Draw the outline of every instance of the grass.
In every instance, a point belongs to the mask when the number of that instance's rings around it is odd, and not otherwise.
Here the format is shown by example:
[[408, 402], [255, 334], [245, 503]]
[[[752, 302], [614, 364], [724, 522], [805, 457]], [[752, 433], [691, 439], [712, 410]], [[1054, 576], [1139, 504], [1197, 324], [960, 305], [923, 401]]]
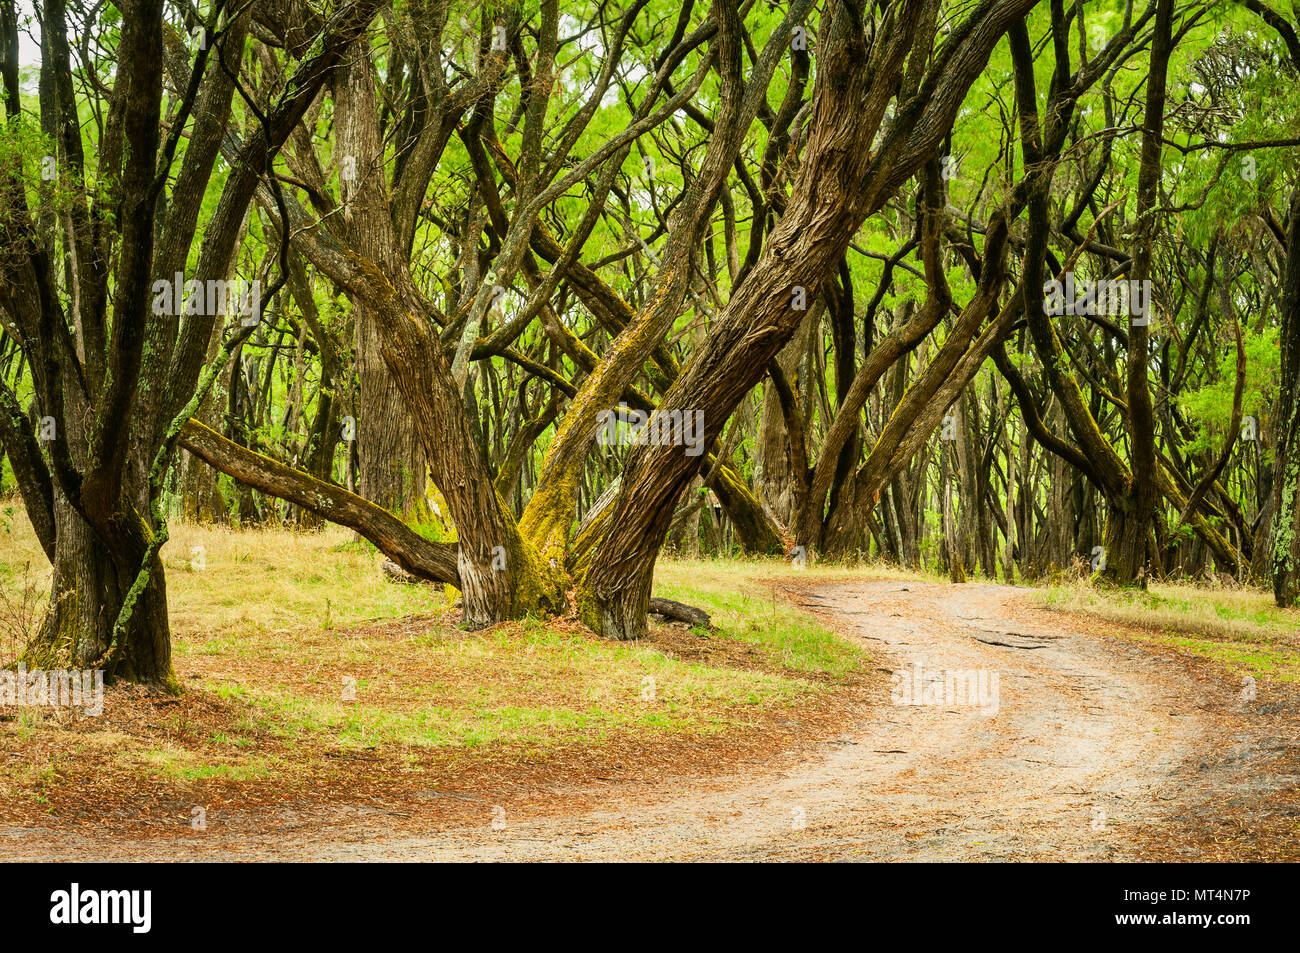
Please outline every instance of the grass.
[[[385, 770], [417, 774], [441, 758], [545, 757], [635, 740], [718, 737], [766, 724], [801, 705], [815, 705], [865, 666], [866, 656], [808, 615], [772, 595], [762, 580], [786, 569], [775, 561], [667, 562], [660, 568], [655, 593], [706, 608], [717, 628], [692, 632], [679, 625], [656, 627], [648, 640], [622, 644], [600, 639], [572, 620], [525, 620], [470, 634], [456, 628], [444, 587], [395, 584], [384, 579], [374, 550], [353, 544], [351, 532], [334, 528], [315, 533], [175, 524], [163, 553], [173, 634], [173, 664], [184, 691], [180, 699], [159, 699], [134, 690], [110, 688], [101, 718], [70, 718], [50, 710], [25, 709], [0, 724], [0, 759], [18, 753], [29, 763], [55, 767], [0, 780], [0, 802], [48, 803], [61, 789], [66, 813], [91, 785], [198, 803], [214, 786], [255, 798], [304, 787], [346, 789], [356, 757], [380, 761]], [[20, 510], [0, 534], [0, 588], [20, 584], [42, 601], [48, 592], [50, 570]]]
[[[813, 688], [784, 675], [693, 663], [675, 658], [651, 643], [607, 643], [580, 632], [559, 631], [538, 623], [524, 623], [469, 637], [422, 625], [420, 634], [397, 640], [342, 636], [332, 665], [319, 665], [297, 684], [280, 680], [232, 683], [215, 671], [208, 683], [220, 697], [248, 705], [249, 726], [291, 740], [328, 738], [342, 748], [388, 745], [434, 748], [521, 744], [539, 749], [574, 738], [599, 739], [618, 729], [711, 732], [748, 720], [744, 707], [776, 705], [795, 700]], [[300, 651], [310, 657], [319, 658], [312, 639]]]
[[254, 757], [241, 763], [205, 763], [193, 752], [178, 746], [118, 752], [116, 759], [125, 769], [138, 773], [149, 779], [177, 779], [191, 781], [219, 778], [235, 781], [245, 781], [270, 777], [275, 771], [275, 759]]
[[1280, 609], [1273, 603], [1272, 594], [1259, 589], [1153, 582], [1146, 591], [1093, 588], [1086, 580], [1042, 589], [1039, 597], [1044, 605], [1067, 611], [1087, 613], [1130, 627], [1130, 636], [1140, 641], [1215, 660], [1234, 673], [1283, 682], [1300, 681], [1300, 609]]
[[[375, 568], [382, 559], [371, 546], [353, 545], [351, 532], [333, 527], [321, 533], [300, 533], [264, 528], [236, 530], [223, 526], [204, 526], [173, 523], [162, 556], [166, 572], [173, 630], [190, 635], [235, 640], [253, 633], [299, 630], [306, 626], [327, 629], [352, 625], [368, 620], [427, 612], [441, 602], [430, 598], [438, 590], [392, 585]], [[47, 596], [51, 569], [20, 507], [7, 532], [0, 526], [0, 586], [17, 591], [26, 575], [33, 578], [40, 597]]]
[[[770, 559], [717, 559], [708, 561], [665, 558], [656, 567], [654, 595], [691, 604], [711, 613], [712, 621], [732, 637], [758, 648], [773, 663], [793, 671], [844, 675], [856, 669], [861, 655], [855, 647], [839, 639], [826, 639], [823, 629], [809, 624], [809, 616], [774, 593], [765, 582], [773, 577], [790, 575], [787, 563]], [[805, 578], [831, 582], [862, 577], [862, 566], [820, 565], [802, 570]], [[871, 566], [872, 575], [917, 578], [916, 574]]]

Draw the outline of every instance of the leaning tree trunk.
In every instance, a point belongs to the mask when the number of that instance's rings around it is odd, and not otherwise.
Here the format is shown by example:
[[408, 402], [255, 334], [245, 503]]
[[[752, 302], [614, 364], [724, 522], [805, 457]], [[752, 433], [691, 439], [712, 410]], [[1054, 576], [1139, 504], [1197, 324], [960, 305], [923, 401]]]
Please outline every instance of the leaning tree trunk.
[[[771, 361], [806, 317], [806, 304], [833, 272], [851, 236], [880, 194], [862, 186], [870, 163], [869, 145], [885, 106], [879, 90], [870, 89], [872, 78], [882, 82], [899, 75], [910, 30], [901, 29], [877, 78], [865, 66], [869, 52], [845, 7], [835, 7], [816, 85], [807, 151], [787, 208], [746, 281], [733, 293], [727, 308], [661, 404], [661, 410], [700, 410], [704, 415], [707, 442], [716, 439], [731, 412], [762, 377]], [[578, 609], [587, 626], [614, 640], [643, 637], [654, 562], [671, 521], [674, 504], [695, 476], [700, 461], [685, 458], [679, 448], [639, 446], [630, 454], [606, 535], [599, 544], [580, 590]]]
[[[378, 349], [411, 415], [436, 484], [445, 496], [457, 536], [457, 572], [466, 628], [478, 628], [540, 609], [559, 609], [564, 603], [561, 567], [543, 561], [520, 532], [507, 503], [497, 490], [450, 364], [412, 279], [377, 175], [364, 172], [367, 158], [356, 156], [356, 190], [348, 196], [355, 229], [365, 235], [375, 257], [352, 256], [358, 274], [349, 294], [374, 313], [381, 340]], [[338, 84], [340, 96], [347, 96], [350, 119], [360, 128], [352, 134], [355, 141], [371, 144], [364, 156], [378, 156], [379, 115], [368, 49], [362, 44], [349, 58]]]
[[[940, 137], [1000, 36], [1032, 6], [1032, 0], [1012, 0], [979, 5], [968, 28], [955, 31], [920, 92], [904, 102], [872, 151], [887, 106], [904, 82], [904, 64], [918, 35], [928, 45], [920, 4], [906, 2], [897, 8], [897, 19], [866, 43], [856, 6], [848, 3], [833, 4], [823, 17], [820, 62], [811, 109], [807, 146], [786, 209], [746, 280], [736, 289], [708, 337], [664, 399], [660, 410], [698, 410], [704, 413], [706, 441], [716, 439], [729, 415], [762, 378], [770, 361], [795, 332], [805, 314], [799, 305], [825, 285], [865, 217], [880, 209], [902, 182], [934, 157]], [[675, 503], [698, 469], [699, 460], [686, 458], [674, 447], [640, 447], [632, 451], [609, 522], [610, 528], [593, 555], [579, 594], [579, 614], [592, 629], [614, 639], [639, 638], [645, 631], [645, 615], [654, 562], [669, 525]], [[920, 80], [921, 62], [916, 59], [911, 79]]]
[[771, 513], [765, 511], [762, 501], [750, 490], [732, 468], [722, 465], [713, 466], [706, 485], [717, 495], [735, 530], [737, 539], [746, 553], [764, 555], [781, 554], [784, 548], [780, 530]]

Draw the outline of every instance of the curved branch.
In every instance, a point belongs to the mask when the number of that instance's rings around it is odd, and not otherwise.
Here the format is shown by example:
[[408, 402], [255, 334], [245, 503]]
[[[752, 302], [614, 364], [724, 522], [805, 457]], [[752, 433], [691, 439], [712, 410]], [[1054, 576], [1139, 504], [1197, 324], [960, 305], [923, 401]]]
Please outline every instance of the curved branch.
[[455, 545], [427, 540], [383, 508], [361, 497], [229, 441], [192, 417], [181, 429], [179, 445], [221, 472], [250, 487], [300, 506], [331, 522], [354, 529], [407, 572], [417, 577], [460, 586]]

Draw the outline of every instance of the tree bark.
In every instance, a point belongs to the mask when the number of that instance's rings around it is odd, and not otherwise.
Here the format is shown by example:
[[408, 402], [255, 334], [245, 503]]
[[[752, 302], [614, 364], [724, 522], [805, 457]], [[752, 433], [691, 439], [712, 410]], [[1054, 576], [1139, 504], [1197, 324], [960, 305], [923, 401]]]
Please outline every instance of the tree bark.
[[50, 669], [70, 666], [79, 669], [102, 669], [106, 680], [122, 679], [174, 691], [178, 688], [171, 666], [171, 643], [162, 559], [151, 561], [149, 582], [134, 605], [126, 630], [116, 637], [113, 630], [146, 551], [148, 528], [134, 512], [115, 521], [113, 536], [108, 540], [64, 500], [56, 503], [57, 544], [53, 568], [50, 610], [24, 657], [30, 666]]
[[1274, 417], [1277, 434], [1273, 479], [1271, 574], [1276, 605], [1289, 608], [1300, 603], [1300, 190], [1293, 192], [1290, 213], [1287, 259], [1281, 296], [1281, 384]]
[[[1145, 588], [1149, 577], [1156, 504], [1160, 494], [1154, 478], [1157, 465], [1154, 415], [1149, 382], [1149, 325], [1154, 309], [1154, 294], [1143, 320], [1129, 322], [1126, 374], [1131, 476], [1128, 498], [1111, 497], [1106, 530], [1107, 579], [1123, 585], [1137, 584]], [[1139, 237], [1133, 258], [1133, 280], [1143, 282], [1150, 279], [1155, 215], [1160, 178], [1167, 74], [1172, 45], [1173, 0], [1158, 0], [1154, 25], [1138, 181], [1136, 212]]]
[[[381, 353], [382, 339], [374, 310], [363, 300], [353, 305], [357, 375], [360, 392], [355, 434], [360, 464], [359, 494], [412, 523], [426, 520], [429, 514], [425, 496], [427, 465], [412, 415]], [[345, 58], [334, 87], [338, 154], [341, 160], [340, 187], [342, 212], [353, 251], [372, 261], [383, 260], [386, 231], [377, 224], [390, 213], [383, 186], [385, 177], [384, 151], [374, 119], [377, 108], [372, 83], [369, 45], [362, 40]]]

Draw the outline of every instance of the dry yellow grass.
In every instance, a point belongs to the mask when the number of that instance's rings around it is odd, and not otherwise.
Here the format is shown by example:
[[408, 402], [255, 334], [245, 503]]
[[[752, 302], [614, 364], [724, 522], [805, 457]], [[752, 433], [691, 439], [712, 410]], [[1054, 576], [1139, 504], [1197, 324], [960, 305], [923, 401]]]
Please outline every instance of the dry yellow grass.
[[[393, 586], [376, 570], [380, 557], [366, 544], [352, 542], [353, 533], [333, 526], [319, 533], [299, 533], [273, 528], [233, 529], [229, 527], [173, 523], [162, 554], [167, 575], [173, 631], [184, 636], [249, 628], [266, 631], [353, 625], [361, 621], [435, 610], [447, 602], [436, 587]], [[48, 595], [51, 570], [20, 507], [15, 509], [8, 531], [0, 530], [0, 584], [13, 593], [28, 579], [42, 598]]]

